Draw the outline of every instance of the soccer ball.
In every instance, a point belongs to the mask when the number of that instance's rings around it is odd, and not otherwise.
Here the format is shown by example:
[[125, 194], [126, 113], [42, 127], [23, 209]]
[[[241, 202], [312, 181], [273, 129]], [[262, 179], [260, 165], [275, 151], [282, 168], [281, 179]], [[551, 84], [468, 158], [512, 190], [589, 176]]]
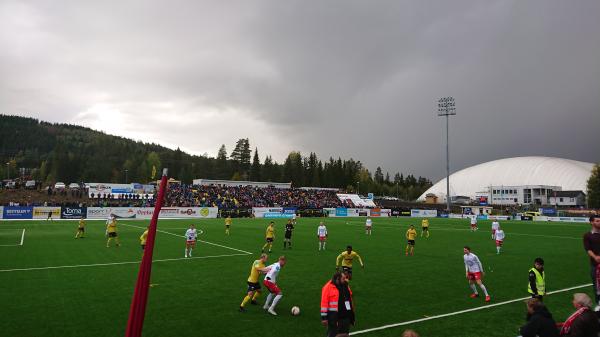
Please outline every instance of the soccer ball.
[[291, 308], [291, 314], [294, 316], [296, 316], [300, 314], [300, 308], [297, 306], [295, 306]]

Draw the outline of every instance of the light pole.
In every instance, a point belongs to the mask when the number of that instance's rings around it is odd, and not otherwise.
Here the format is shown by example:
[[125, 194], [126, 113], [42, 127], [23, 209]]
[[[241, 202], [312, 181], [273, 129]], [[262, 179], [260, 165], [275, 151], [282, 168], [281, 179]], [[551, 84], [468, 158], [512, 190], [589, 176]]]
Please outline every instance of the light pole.
[[361, 194], [360, 193], [360, 188], [359, 190], [360, 184], [359, 180], [357, 183], [357, 195]]
[[9, 177], [10, 166], [10, 162], [8, 162], [6, 163], [7, 167], [7, 180], [11, 179]]
[[123, 170], [125, 171], [125, 184], [129, 183], [128, 182], [128, 169]]
[[446, 179], [446, 189], [447, 193], [446, 195], [447, 207], [447, 211], [449, 215], [451, 208], [451, 200], [449, 188], [449, 116], [456, 115], [455, 101], [453, 97], [443, 97], [438, 100], [438, 116], [446, 116]]

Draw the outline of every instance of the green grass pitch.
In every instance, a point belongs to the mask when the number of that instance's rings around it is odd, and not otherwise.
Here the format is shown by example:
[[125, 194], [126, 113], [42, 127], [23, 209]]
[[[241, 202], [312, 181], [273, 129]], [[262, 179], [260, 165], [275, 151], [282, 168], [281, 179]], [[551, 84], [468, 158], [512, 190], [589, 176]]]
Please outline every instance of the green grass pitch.
[[[191, 259], [184, 259], [184, 233], [191, 220], [160, 220], [155, 249], [150, 291], [143, 336], [318, 336], [326, 334], [319, 320], [320, 289], [334, 272], [336, 256], [349, 244], [363, 257], [366, 267], [363, 271], [355, 264], [351, 287], [354, 293], [357, 321], [353, 331], [361, 330], [484, 306], [483, 298], [470, 299], [462, 258], [464, 245], [469, 245], [482, 261], [486, 272], [484, 282], [493, 298], [491, 304], [527, 296], [527, 274], [535, 257], [540, 256], [546, 260], [547, 288], [551, 291], [589, 283], [589, 269], [581, 238], [590, 224], [561, 223], [501, 222], [507, 236], [502, 254], [496, 256], [495, 245], [490, 236], [490, 221], [480, 221], [480, 231], [470, 233], [468, 220], [448, 219], [431, 219], [431, 238], [417, 238], [415, 256], [404, 256], [405, 232], [409, 224], [414, 224], [420, 234], [420, 220], [408, 218], [373, 218], [373, 236], [365, 236], [363, 218], [301, 218], [294, 233], [292, 250], [282, 250], [284, 220], [276, 220], [276, 240], [268, 263], [273, 263], [279, 255], [285, 254], [289, 260], [277, 279], [284, 296], [277, 308], [279, 316], [274, 317], [265, 313], [260, 306], [248, 306], [246, 314], [237, 311], [246, 290], [246, 282], [251, 264], [259, 256], [268, 219], [234, 219], [230, 236], [225, 236], [222, 219], [192, 221], [203, 231], [199, 238], [217, 245], [199, 242]], [[121, 221], [118, 229], [122, 247], [105, 248], [104, 221], [89, 221], [85, 239], [74, 239], [77, 225], [74, 221], [42, 221], [2, 221], [0, 227], [0, 336], [123, 336], [141, 255], [138, 239], [148, 221]], [[514, 336], [525, 318], [525, 306], [521, 301], [486, 309], [363, 334], [367, 336], [400, 336], [404, 329], [411, 327], [423, 336]], [[570, 302], [574, 292], [592, 293], [592, 286], [548, 296], [545, 302], [558, 321], [563, 321], [573, 310]], [[319, 252], [316, 231], [319, 220], [325, 220], [329, 233], [327, 251]], [[290, 316], [290, 308], [296, 305], [302, 309], [299, 316]]]

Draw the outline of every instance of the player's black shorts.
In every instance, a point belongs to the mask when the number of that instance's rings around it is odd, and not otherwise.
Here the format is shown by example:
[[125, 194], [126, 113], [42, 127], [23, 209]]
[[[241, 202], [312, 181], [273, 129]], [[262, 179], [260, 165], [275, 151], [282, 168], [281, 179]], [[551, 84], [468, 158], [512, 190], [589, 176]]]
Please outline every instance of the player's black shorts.
[[291, 231], [289, 234], [286, 232], [284, 237], [287, 239], [291, 239], [292, 235]]
[[247, 282], [248, 286], [248, 292], [250, 291], [254, 291], [261, 290], [261, 286], [260, 283]]
[[230, 225], [225, 225], [226, 228], [230, 228]]
[[144, 244], [142, 244], [141, 247], [142, 250], [144, 250], [146, 245]]
[[274, 241], [274, 239], [272, 238], [266, 238], [266, 242], [270, 243]]
[[422, 227], [422, 231], [428, 231], [429, 227]]
[[108, 235], [108, 237], [117, 237], [117, 233], [115, 232], [109, 232]]
[[408, 245], [414, 246], [415, 244], [415, 240], [407, 240]]
[[78, 231], [81, 232], [85, 232], [85, 228], [78, 228]]
[[352, 267], [347, 267], [343, 266], [342, 269], [343, 272], [348, 274], [351, 275], [352, 275]]

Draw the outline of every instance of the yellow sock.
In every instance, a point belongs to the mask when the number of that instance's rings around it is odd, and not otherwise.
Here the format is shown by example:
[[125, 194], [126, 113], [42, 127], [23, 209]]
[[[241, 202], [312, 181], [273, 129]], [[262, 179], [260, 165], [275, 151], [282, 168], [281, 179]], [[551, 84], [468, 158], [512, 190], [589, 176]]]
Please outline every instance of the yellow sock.
[[272, 244], [269, 244], [269, 251], [273, 250], [272, 249]]
[[253, 296], [252, 299], [252, 301], [256, 301], [257, 299], [261, 294], [260, 292], [256, 291]]
[[241, 304], [239, 305], [242, 307], [244, 307], [251, 299], [251, 297], [247, 295], [246, 295], [243, 300]]
[[264, 243], [266, 244], [262, 247], [263, 252], [265, 249], [268, 245], [268, 243]]

